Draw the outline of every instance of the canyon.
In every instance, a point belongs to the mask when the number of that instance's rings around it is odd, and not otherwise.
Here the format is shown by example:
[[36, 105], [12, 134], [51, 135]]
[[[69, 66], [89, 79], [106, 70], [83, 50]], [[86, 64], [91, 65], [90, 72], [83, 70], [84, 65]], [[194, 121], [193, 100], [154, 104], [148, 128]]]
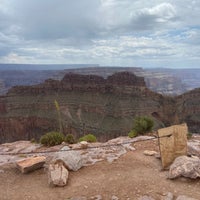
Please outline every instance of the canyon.
[[[105, 141], [111, 138], [127, 134], [133, 127], [133, 117], [146, 115], [152, 117], [155, 123], [154, 129], [174, 124], [185, 122], [187, 123], [191, 132], [198, 132], [200, 125], [200, 110], [199, 106], [200, 98], [200, 89], [196, 89], [175, 97], [165, 96], [154, 92], [147, 88], [144, 79], [129, 72], [119, 72], [105, 78], [95, 75], [85, 75], [70, 73], [65, 74], [62, 80], [57, 80], [49, 79], [39, 84], [31, 86], [16, 86], [10, 89], [6, 95], [0, 97], [0, 143], [10, 142], [18, 140], [29, 140], [33, 138], [37, 140], [44, 134], [49, 131], [55, 130], [59, 131], [59, 123], [61, 122], [62, 126], [62, 130], [65, 134], [70, 133], [74, 134], [77, 138], [87, 133], [91, 133], [96, 135], [100, 141]], [[55, 106], [55, 101], [59, 102], [60, 118]]]
[[182, 94], [187, 91], [200, 87], [200, 82], [199, 78], [200, 74], [200, 69], [178, 69], [158, 68], [152, 69], [154, 68], [128, 67], [120, 67], [104, 66], [104, 67], [96, 65], [35, 65], [9, 64], [0, 64], [0, 95], [6, 94], [7, 91], [12, 87], [18, 85], [35, 85], [43, 82], [47, 79], [51, 79], [60, 80], [64, 77], [65, 73], [73, 73], [85, 75], [97, 75], [106, 78], [111, 75], [115, 73], [120, 72], [127, 71], [136, 75], [144, 78], [146, 85], [149, 89], [160, 94], [173, 96]]

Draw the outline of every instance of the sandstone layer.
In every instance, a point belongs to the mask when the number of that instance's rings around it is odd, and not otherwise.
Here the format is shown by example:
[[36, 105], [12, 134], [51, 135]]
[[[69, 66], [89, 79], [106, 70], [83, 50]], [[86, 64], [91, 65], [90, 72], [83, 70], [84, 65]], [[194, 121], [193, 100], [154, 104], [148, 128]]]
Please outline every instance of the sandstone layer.
[[[200, 121], [198, 114], [199, 112], [200, 90], [195, 90], [177, 97], [166, 97], [151, 91], [146, 87], [144, 79], [128, 72], [120, 72], [106, 78], [94, 75], [81, 75], [70, 73], [66, 74], [61, 81], [50, 79], [41, 84], [30, 86], [17, 86], [10, 89], [6, 96], [0, 96], [0, 143], [9, 142], [17, 140], [34, 138], [39, 139], [41, 135], [49, 131], [55, 130], [59, 130], [59, 120], [61, 121], [62, 127], [64, 133], [72, 133], [78, 137], [86, 133], [94, 133], [100, 140], [104, 140], [121, 135], [126, 135], [132, 129], [134, 116], [147, 115], [153, 117], [157, 128], [183, 122], [187, 122], [191, 131], [197, 131]], [[59, 104], [61, 117], [60, 118], [55, 106], [55, 99]]]

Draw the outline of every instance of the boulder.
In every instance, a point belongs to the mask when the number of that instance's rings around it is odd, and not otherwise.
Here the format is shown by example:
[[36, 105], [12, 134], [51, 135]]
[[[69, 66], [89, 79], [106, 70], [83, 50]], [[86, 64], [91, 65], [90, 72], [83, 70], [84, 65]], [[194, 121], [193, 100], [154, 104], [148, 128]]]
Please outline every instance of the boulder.
[[48, 182], [50, 186], [65, 186], [67, 183], [69, 173], [67, 169], [65, 168], [63, 163], [62, 161], [58, 161], [58, 162], [50, 164], [48, 170]]
[[84, 164], [83, 159], [79, 151], [73, 150], [66, 146], [62, 148], [61, 151], [60, 151], [54, 156], [54, 160], [57, 161], [63, 161], [63, 162], [65, 166], [68, 170], [76, 171], [80, 169]]
[[176, 200], [197, 200], [197, 199], [185, 196], [186, 195], [181, 195], [179, 196], [178, 196]]
[[155, 151], [146, 150], [142, 153], [144, 153], [144, 155], [149, 156], [153, 156], [157, 154], [157, 152]]
[[181, 176], [194, 179], [198, 177], [200, 177], [200, 160], [199, 158], [194, 156], [190, 157], [184, 156], [179, 156], [181, 157], [176, 158], [172, 165], [170, 166], [169, 173], [169, 178], [172, 179], [176, 178]]
[[43, 167], [44, 163], [45, 165], [46, 158], [43, 156], [40, 156], [36, 157], [30, 157], [16, 162], [16, 165], [19, 170], [23, 173], [27, 173], [38, 169], [42, 167]]

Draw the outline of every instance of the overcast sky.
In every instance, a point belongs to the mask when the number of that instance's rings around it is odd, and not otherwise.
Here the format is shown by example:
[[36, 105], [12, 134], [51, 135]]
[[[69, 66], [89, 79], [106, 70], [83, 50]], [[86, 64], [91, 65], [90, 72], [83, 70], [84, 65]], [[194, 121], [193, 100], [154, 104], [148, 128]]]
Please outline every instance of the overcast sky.
[[102, 65], [119, 66], [154, 67], [177, 67], [200, 68], [200, 0], [169, 0], [165, 1], [159, 0], [0, 0], [0, 63], [59, 64], [74, 64], [83, 63], [87, 64], [94, 63]]

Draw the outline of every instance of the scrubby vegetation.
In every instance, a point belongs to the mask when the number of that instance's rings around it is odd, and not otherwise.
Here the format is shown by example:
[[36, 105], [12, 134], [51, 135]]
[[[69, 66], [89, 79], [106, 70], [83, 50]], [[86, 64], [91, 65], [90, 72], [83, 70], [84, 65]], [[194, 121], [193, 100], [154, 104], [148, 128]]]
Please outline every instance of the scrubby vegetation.
[[80, 138], [79, 137], [79, 142], [83, 141], [92, 142], [90, 143], [95, 142], [97, 141], [96, 135], [95, 137], [93, 134], [92, 134], [88, 134], [84, 136]]
[[53, 132], [49, 132], [44, 135], [40, 138], [40, 143], [46, 146], [52, 146], [61, 144], [64, 140], [65, 142], [65, 138], [63, 134], [62, 133], [51, 131]]
[[141, 117], [137, 117], [134, 119], [133, 128], [129, 133], [128, 136], [131, 138], [136, 137], [138, 135], [142, 135], [148, 132], [151, 132], [154, 125], [154, 122], [152, 118], [145, 116], [139, 116]]
[[76, 141], [73, 135], [71, 134], [67, 134], [65, 138], [65, 142], [69, 144], [74, 144]]
[[57, 100], [54, 101], [57, 112], [58, 118], [59, 127], [59, 131], [62, 132], [63, 128], [62, 130], [62, 126], [61, 115], [60, 108], [59, 104]]
[[191, 139], [192, 138], [192, 134], [193, 133], [189, 132], [187, 134], [187, 139]]
[[135, 130], [131, 130], [128, 134], [128, 135], [130, 138], [134, 138], [134, 137], [138, 136], [138, 134]]
[[33, 138], [29, 141], [32, 143], [37, 143], [36, 139], [34, 138]]
[[154, 127], [154, 122], [152, 118], [145, 116], [139, 116], [141, 117], [136, 117], [134, 120], [133, 130], [135, 130], [138, 134], [142, 134], [152, 131], [153, 125]]

